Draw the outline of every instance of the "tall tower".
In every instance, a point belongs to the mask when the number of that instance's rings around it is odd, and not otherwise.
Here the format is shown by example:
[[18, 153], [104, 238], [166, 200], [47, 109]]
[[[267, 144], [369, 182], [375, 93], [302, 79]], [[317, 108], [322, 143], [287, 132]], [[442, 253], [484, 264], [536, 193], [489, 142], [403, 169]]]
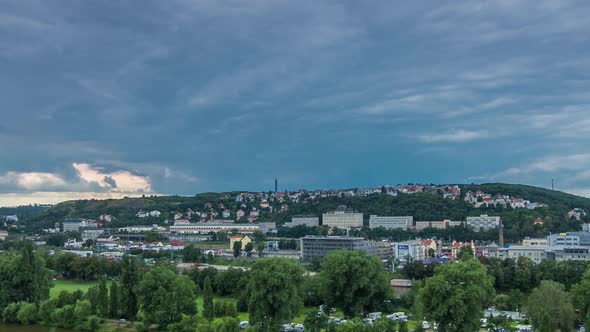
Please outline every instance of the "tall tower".
[[499, 232], [499, 248], [503, 248], [504, 246], [504, 233], [503, 235], [504, 227], [503, 223], [500, 219]]
[[278, 191], [278, 181], [276, 177], [275, 178], [275, 188], [274, 190], [276, 194]]

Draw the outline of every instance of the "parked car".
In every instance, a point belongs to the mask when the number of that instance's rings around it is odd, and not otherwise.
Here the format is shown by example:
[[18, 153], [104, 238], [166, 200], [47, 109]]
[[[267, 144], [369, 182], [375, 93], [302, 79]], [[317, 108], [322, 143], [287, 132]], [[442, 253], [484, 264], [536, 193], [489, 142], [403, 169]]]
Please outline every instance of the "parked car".
[[372, 325], [373, 323], [373, 319], [369, 318], [366, 318], [362, 320], [363, 323], [367, 325]]
[[294, 328], [294, 331], [298, 332], [302, 332], [305, 331], [305, 328], [303, 324], [296, 324]]
[[371, 312], [373, 313], [369, 313], [367, 317], [373, 319], [373, 320], [377, 320], [382, 318], [382, 313], [380, 312]]
[[422, 324], [422, 329], [426, 330], [430, 329], [430, 323], [427, 321], [423, 321]]
[[481, 323], [481, 327], [483, 328], [487, 328], [488, 324], [488, 322], [486, 318], [482, 318], [480, 321]]
[[329, 317], [328, 319], [328, 323], [332, 323], [339, 324], [341, 322], [341, 318], [337, 317]]
[[249, 327], [249, 321], [243, 321], [239, 323], [239, 328], [242, 329], [247, 329], [245, 328]]

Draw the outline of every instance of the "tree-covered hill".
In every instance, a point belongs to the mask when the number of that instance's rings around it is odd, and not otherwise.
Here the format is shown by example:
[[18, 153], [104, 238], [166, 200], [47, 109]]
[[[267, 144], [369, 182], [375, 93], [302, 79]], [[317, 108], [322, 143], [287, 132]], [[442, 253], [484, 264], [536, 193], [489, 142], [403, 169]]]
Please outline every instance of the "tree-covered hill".
[[[394, 197], [386, 194], [374, 194], [363, 197], [334, 197], [305, 201], [305, 194], [298, 202], [269, 199], [270, 205], [274, 207], [274, 213], [268, 208], [260, 208], [260, 199], [248, 200], [238, 203], [234, 199], [240, 192], [220, 193], [204, 193], [193, 196], [152, 196], [107, 200], [84, 200], [64, 202], [47, 209], [23, 215], [21, 223], [32, 231], [51, 226], [68, 218], [83, 218], [96, 219], [102, 214], [112, 215], [117, 219], [109, 225], [113, 227], [138, 224], [163, 223], [165, 219], [173, 220], [173, 214], [177, 212], [186, 213], [189, 209], [196, 212], [214, 212], [220, 215], [216, 218], [221, 218], [221, 212], [225, 209], [232, 211], [231, 219], [236, 219], [235, 212], [241, 208], [248, 213], [253, 207], [261, 211], [258, 221], [272, 221], [282, 224], [291, 220], [294, 215], [309, 214], [320, 215], [325, 212], [333, 210], [339, 205], [345, 205], [364, 213], [366, 220], [372, 214], [384, 216], [390, 215], [413, 216], [415, 221], [464, 220], [468, 216], [484, 214], [501, 216], [506, 228], [507, 238], [521, 238], [525, 236], [542, 236], [550, 232], [560, 232], [580, 229], [581, 222], [568, 219], [567, 212], [574, 208], [581, 208], [590, 213], [590, 199], [537, 187], [522, 185], [493, 183], [478, 185], [462, 185], [462, 198], [453, 200], [436, 193], [400, 194]], [[534, 210], [505, 208], [476, 208], [462, 199], [468, 190], [474, 191], [479, 190], [492, 194], [504, 194], [548, 205]], [[145, 211], [158, 210], [163, 214], [159, 217], [147, 218], [139, 218], [135, 215], [141, 210]], [[532, 222], [537, 218], [542, 218], [545, 225], [536, 225]], [[287, 211], [276, 212], [284, 204], [288, 205]], [[582, 221], [587, 221], [589, 216], [585, 216]], [[211, 203], [211, 207], [205, 207], [206, 203]], [[240, 222], [247, 222], [244, 218]]]

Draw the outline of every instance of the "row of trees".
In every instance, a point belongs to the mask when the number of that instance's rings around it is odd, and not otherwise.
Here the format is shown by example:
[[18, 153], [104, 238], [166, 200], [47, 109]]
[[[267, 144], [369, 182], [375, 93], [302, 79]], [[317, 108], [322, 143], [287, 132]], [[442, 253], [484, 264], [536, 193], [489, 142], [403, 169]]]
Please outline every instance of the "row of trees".
[[[368, 311], [382, 308], [385, 299], [389, 298], [388, 278], [377, 258], [368, 256], [363, 252], [337, 251], [324, 260], [320, 274], [314, 277], [309, 276], [297, 262], [287, 259], [273, 258], [256, 261], [249, 272], [231, 268], [226, 272], [218, 272], [214, 269], [194, 270], [185, 275], [179, 275], [174, 267], [166, 265], [147, 268], [135, 257], [125, 256], [119, 264], [120, 270], [120, 280], [108, 283], [102, 275], [98, 285], [89, 289], [86, 293], [62, 291], [57, 298], [49, 299], [51, 275], [41, 254], [35, 253], [29, 244], [19, 252], [0, 256], [0, 308], [9, 322], [36, 323], [80, 329], [93, 329], [105, 318], [122, 318], [138, 321], [137, 328], [157, 325], [162, 329], [173, 328], [192, 323], [212, 331], [217, 327], [233, 324], [239, 308], [248, 311], [252, 323], [259, 331], [275, 331], [279, 325], [298, 315], [304, 304], [318, 305], [324, 303], [329, 307], [341, 308], [346, 315], [352, 317]], [[203, 297], [205, 322], [197, 316], [196, 298], [199, 292]], [[232, 297], [236, 300], [214, 301], [213, 295]], [[55, 264], [61, 260], [55, 257]], [[221, 316], [225, 318], [212, 320]]]

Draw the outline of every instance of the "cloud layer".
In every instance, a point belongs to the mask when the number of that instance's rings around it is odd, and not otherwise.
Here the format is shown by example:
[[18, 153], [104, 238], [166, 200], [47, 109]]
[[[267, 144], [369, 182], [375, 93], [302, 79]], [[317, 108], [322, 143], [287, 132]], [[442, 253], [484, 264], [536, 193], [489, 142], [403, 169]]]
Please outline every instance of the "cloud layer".
[[176, 0], [135, 3], [66, 1], [62, 3], [8, 0], [0, 4], [0, 86], [0, 155], [0, 205], [33, 200], [33, 192], [55, 202], [67, 192], [90, 196], [151, 193], [178, 194], [226, 190], [268, 190], [277, 176], [280, 188], [344, 187], [409, 182], [512, 181], [547, 186], [553, 176], [564, 190], [590, 194], [590, 181], [583, 166], [550, 166], [567, 164], [586, 165], [575, 157], [589, 153], [590, 125], [590, 41], [590, 4], [586, 1], [544, 0], [474, 2], [465, 0], [438, 3], [364, 2], [260, 0], [243, 2]]

